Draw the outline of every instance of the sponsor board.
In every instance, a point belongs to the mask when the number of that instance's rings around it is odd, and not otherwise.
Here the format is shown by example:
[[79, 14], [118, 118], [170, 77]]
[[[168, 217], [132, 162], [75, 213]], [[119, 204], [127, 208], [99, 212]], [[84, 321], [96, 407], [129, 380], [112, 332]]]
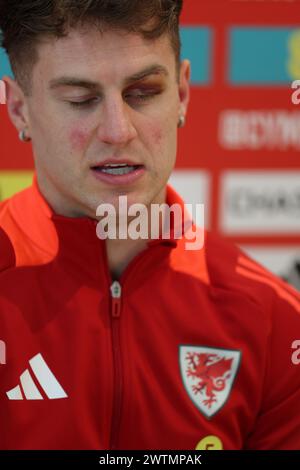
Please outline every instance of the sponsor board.
[[220, 207], [220, 226], [224, 234], [233, 235], [279, 235], [283, 234], [290, 235], [300, 234], [300, 171], [281, 171], [230, 171], [224, 172], [221, 178]]
[[[174, 188], [183, 199], [186, 204], [192, 204], [194, 208], [198, 204], [204, 204], [204, 212], [205, 228], [208, 229], [210, 224], [209, 217], [210, 207], [209, 203], [210, 195], [210, 176], [208, 172], [196, 170], [181, 170], [177, 169], [173, 171], [169, 180], [170, 185]], [[194, 214], [190, 215], [194, 217]]]
[[233, 150], [237, 151], [246, 150], [258, 151], [267, 150], [278, 150], [283, 151], [300, 149], [300, 111], [296, 110], [250, 110], [228, 109], [221, 112], [219, 116], [218, 135], [218, 139], [221, 147], [226, 150]]
[[230, 32], [229, 47], [230, 51], [229, 76], [229, 82], [234, 85], [258, 86], [279, 85], [288, 85], [298, 72], [300, 35], [300, 30], [295, 28], [285, 27], [257, 27], [231, 27]]
[[192, 64], [191, 83], [193, 85], [206, 85], [210, 83], [212, 78], [212, 32], [211, 28], [202, 26], [189, 26], [185, 27], [181, 27], [180, 31], [181, 35], [182, 49], [181, 55], [182, 59], [186, 59], [190, 60]]

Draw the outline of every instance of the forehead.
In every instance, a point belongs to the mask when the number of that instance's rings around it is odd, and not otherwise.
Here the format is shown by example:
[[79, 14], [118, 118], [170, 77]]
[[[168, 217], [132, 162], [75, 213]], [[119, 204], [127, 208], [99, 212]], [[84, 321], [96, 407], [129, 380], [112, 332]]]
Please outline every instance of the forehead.
[[160, 64], [169, 70], [170, 75], [175, 74], [176, 62], [169, 35], [164, 33], [159, 39], [147, 40], [137, 34], [120, 31], [108, 30], [101, 32], [96, 29], [88, 30], [72, 30], [66, 37], [57, 39], [50, 39], [39, 45], [39, 59], [34, 72], [36, 79], [52, 79], [56, 76], [68, 74], [84, 76], [91, 80], [101, 77], [101, 80], [109, 82], [118, 78], [122, 79], [140, 69], [145, 68], [153, 63]]

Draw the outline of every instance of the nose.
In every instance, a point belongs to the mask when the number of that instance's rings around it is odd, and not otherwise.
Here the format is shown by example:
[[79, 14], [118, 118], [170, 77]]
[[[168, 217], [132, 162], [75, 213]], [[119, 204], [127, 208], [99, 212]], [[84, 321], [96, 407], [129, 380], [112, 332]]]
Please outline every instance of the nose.
[[112, 145], [124, 145], [136, 137], [137, 133], [135, 128], [131, 119], [131, 110], [121, 96], [114, 96], [106, 99], [101, 108], [101, 120], [98, 129], [98, 138], [103, 142]]

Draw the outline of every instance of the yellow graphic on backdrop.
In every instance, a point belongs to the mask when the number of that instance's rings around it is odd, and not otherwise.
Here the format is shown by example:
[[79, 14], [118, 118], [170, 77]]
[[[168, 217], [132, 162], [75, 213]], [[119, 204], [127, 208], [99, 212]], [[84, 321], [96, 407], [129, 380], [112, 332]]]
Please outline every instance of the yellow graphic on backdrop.
[[300, 29], [298, 29], [291, 34], [288, 42], [289, 56], [287, 66], [288, 72], [292, 79], [300, 79]]
[[33, 171], [21, 170], [23, 171], [0, 171], [0, 201], [8, 198], [19, 191], [31, 185], [33, 176]]

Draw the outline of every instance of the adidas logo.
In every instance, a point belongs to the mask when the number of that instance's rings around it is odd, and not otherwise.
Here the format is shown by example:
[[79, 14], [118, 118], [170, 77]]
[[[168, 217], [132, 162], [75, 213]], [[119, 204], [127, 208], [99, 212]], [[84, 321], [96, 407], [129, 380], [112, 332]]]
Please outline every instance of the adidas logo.
[[6, 393], [10, 400], [21, 400], [25, 399], [30, 400], [43, 400], [44, 398], [36, 384], [38, 384], [49, 399], [60, 399], [65, 398], [68, 396], [59, 383], [43, 358], [41, 354], [38, 354], [29, 361], [33, 375], [37, 382], [35, 383], [29, 370], [27, 369], [20, 375], [20, 384]]

